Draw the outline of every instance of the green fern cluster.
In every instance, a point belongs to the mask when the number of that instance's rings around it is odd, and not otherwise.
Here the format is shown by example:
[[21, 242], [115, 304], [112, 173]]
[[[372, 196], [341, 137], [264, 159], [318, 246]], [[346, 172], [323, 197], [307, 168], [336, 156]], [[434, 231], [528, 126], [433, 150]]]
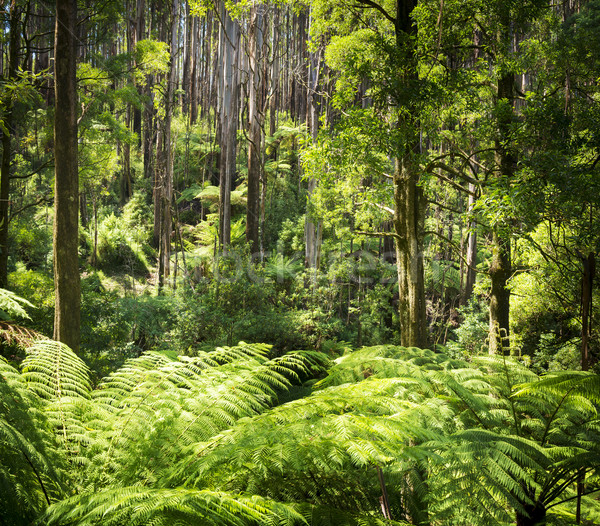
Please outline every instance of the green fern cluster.
[[270, 360], [267, 345], [244, 344], [174, 361], [153, 352], [129, 361], [92, 390], [86, 365], [67, 348], [53, 341], [34, 345], [20, 373], [3, 361], [0, 365], [0, 525], [40, 523], [54, 525], [238, 524], [339, 525], [420, 524], [441, 525], [574, 523], [573, 515], [577, 501], [589, 521], [600, 515], [596, 501], [587, 496], [599, 489], [600, 447], [600, 383], [596, 375], [578, 372], [555, 374], [540, 379], [523, 365], [501, 357], [482, 357], [468, 364], [431, 351], [393, 346], [368, 347], [337, 359], [307, 396], [280, 404], [279, 397], [301, 380], [324, 371], [325, 359], [320, 353], [298, 352]]

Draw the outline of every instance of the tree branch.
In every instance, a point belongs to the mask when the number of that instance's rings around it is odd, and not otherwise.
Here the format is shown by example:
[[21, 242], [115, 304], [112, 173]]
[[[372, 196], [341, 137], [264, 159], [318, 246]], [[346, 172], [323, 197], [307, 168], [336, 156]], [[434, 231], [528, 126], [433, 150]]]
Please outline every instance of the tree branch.
[[389, 21], [394, 25], [396, 24], [396, 18], [391, 16], [382, 6], [371, 0], [357, 0], [358, 4], [353, 4], [352, 7], [361, 9], [365, 9], [372, 8], [378, 11]]
[[465, 188], [439, 173], [432, 171], [436, 168], [443, 170], [465, 181], [478, 187], [482, 186], [482, 182], [477, 179], [471, 177], [442, 162], [431, 162], [426, 167], [426, 171], [447, 182], [459, 190], [471, 195], [477, 198], [477, 193], [471, 191]]

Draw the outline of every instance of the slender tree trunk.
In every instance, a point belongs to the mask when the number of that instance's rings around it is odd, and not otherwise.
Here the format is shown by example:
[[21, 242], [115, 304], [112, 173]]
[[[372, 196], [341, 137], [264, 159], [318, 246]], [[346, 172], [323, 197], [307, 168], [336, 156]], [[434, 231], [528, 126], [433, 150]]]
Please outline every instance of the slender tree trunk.
[[280, 8], [274, 7], [273, 19], [272, 23], [273, 33], [271, 41], [272, 49], [272, 58], [269, 97], [269, 135], [272, 136], [276, 133], [278, 103], [279, 95], [280, 76], [279, 23]]
[[[320, 103], [317, 91], [320, 80], [322, 48], [320, 47], [315, 51], [310, 53], [309, 61], [309, 81], [307, 97], [308, 115], [308, 125], [313, 141], [316, 141], [319, 129]], [[322, 225], [320, 221], [314, 221], [310, 216], [310, 207], [311, 197], [317, 187], [317, 183], [316, 179], [312, 178], [308, 180], [308, 190], [307, 199], [308, 203], [305, 224], [305, 263], [307, 268], [318, 269], [320, 264], [320, 258], [322, 235]], [[309, 16], [309, 23], [310, 25], [313, 16]]]
[[171, 208], [173, 196], [173, 159], [171, 143], [171, 129], [174, 100], [174, 94], [176, 79], [176, 59], [178, 48], [178, 28], [179, 24], [178, 7], [178, 0], [172, 0], [170, 16], [166, 18], [170, 23], [168, 39], [170, 43], [170, 64], [164, 97], [164, 117], [159, 122], [160, 128], [158, 138], [156, 167], [155, 208], [155, 226], [158, 225], [159, 270], [158, 279], [158, 289], [161, 290], [167, 281], [170, 274], [170, 267], [172, 220]]
[[[477, 233], [475, 229], [476, 224], [472, 221], [469, 225], [469, 231], [467, 240], [466, 257], [465, 282], [463, 292], [462, 303], [466, 304], [472, 296], [476, 278], [476, 273], [475, 271], [477, 255]], [[475, 185], [469, 183], [469, 190], [473, 193], [469, 194], [468, 208], [470, 213], [475, 204], [475, 196], [472, 194], [475, 192]]]
[[[492, 235], [492, 262], [489, 271], [491, 282], [489, 329], [489, 354], [496, 354], [502, 352], [509, 347], [510, 292], [507, 288], [507, 283], [512, 271], [511, 266], [510, 241], [506, 233], [496, 228]], [[499, 111], [498, 128], [495, 149], [496, 164], [500, 172], [500, 178], [508, 180], [512, 177], [516, 161], [514, 153], [510, 147], [510, 128], [513, 119], [514, 89], [514, 73], [507, 73], [498, 80], [497, 90], [499, 103], [507, 106], [511, 111]]]
[[582, 315], [582, 332], [581, 355], [581, 366], [584, 371], [589, 370], [590, 362], [589, 343], [591, 335], [591, 318], [593, 291], [593, 283], [595, 275], [595, 268], [596, 264], [595, 255], [592, 251], [586, 258], [582, 257], [583, 269], [581, 305]]
[[66, 344], [75, 352], [79, 351], [80, 329], [80, 282], [78, 252], [78, 219], [79, 189], [77, 155], [77, 137], [76, 42], [77, 0], [57, 0], [56, 6], [55, 53], [55, 124], [54, 128], [55, 156], [55, 212], [53, 241], [54, 251], [55, 310], [54, 329], [54, 339]]
[[[6, 90], [7, 94], [2, 102], [3, 112], [2, 151], [2, 161], [0, 167], [0, 288], [7, 288], [8, 282], [8, 237], [9, 217], [10, 173], [12, 155], [11, 140], [14, 125], [12, 91]], [[16, 75], [20, 34], [19, 28], [20, 14], [16, 0], [12, 0], [10, 7], [9, 46], [5, 78], [9, 82], [15, 79]]]
[[[398, 278], [399, 298], [399, 314], [402, 346], [428, 347], [428, 337], [424, 285], [423, 251], [425, 212], [425, 198], [419, 182], [419, 165], [417, 157], [420, 147], [418, 131], [420, 126], [417, 118], [408, 116], [407, 120], [399, 123], [410, 135], [402, 146], [402, 152], [396, 156], [393, 180], [394, 188], [394, 216], [393, 220]], [[416, 28], [410, 15], [417, 5], [417, 0], [402, 1], [397, 0], [397, 13], [395, 22], [396, 45], [399, 50], [413, 45], [406, 35], [414, 36]], [[414, 83], [418, 80], [416, 65], [415, 49], [412, 47], [403, 53], [409, 63], [403, 63], [404, 75], [404, 83]]]
[[231, 242], [231, 191], [235, 176], [237, 143], [236, 139], [238, 124], [238, 114], [239, 84], [237, 62], [239, 43], [239, 26], [230, 16], [222, 3], [222, 19], [224, 23], [222, 29], [223, 73], [221, 111], [221, 151], [220, 204], [221, 232], [221, 241], [224, 255], [228, 253]]
[[248, 183], [246, 229], [246, 239], [250, 247], [251, 254], [257, 254], [261, 248], [259, 241], [260, 213], [260, 182], [262, 178], [263, 166], [262, 160], [263, 128], [264, 117], [261, 98], [264, 79], [262, 64], [264, 59], [262, 52], [264, 35], [264, 6], [259, 4], [252, 8], [249, 41], [249, 62], [248, 75], [249, 91], [248, 100], [249, 110], [248, 114], [249, 120], [248, 149]]

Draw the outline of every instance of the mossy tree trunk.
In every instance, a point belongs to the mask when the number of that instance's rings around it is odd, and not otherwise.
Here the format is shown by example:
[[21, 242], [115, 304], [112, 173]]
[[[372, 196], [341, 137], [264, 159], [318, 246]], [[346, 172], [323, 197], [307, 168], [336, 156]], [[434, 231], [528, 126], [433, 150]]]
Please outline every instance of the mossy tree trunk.
[[77, 131], [76, 50], [77, 52], [76, 32], [77, 0], [57, 0], [56, 5], [55, 50], [55, 118], [54, 131], [55, 153], [55, 212], [53, 238], [54, 256], [55, 307], [54, 330], [54, 339], [66, 344], [75, 352], [79, 351], [80, 329], [80, 281], [78, 255], [79, 183], [78, 176]]
[[[393, 219], [399, 294], [399, 311], [401, 342], [403, 346], [427, 347], [428, 343], [424, 283], [423, 253], [425, 210], [425, 197], [422, 189], [419, 185], [420, 173], [418, 158], [420, 151], [419, 131], [420, 127], [419, 118], [409, 107], [405, 117], [397, 124], [403, 129], [404, 143], [400, 145], [396, 156], [393, 180], [394, 188], [394, 219]], [[417, 0], [398, 1], [395, 21], [396, 55], [391, 61], [400, 61], [403, 89], [409, 91], [418, 89], [418, 76], [415, 44], [416, 40], [416, 26], [411, 17], [413, 11], [417, 6]]]
[[[498, 225], [492, 235], [492, 260], [489, 272], [491, 283], [489, 326], [489, 354], [496, 354], [509, 347], [510, 292], [506, 287], [512, 271], [511, 264], [510, 241], [508, 229]], [[497, 83], [497, 110], [498, 114], [497, 133], [495, 141], [495, 161], [498, 171], [498, 182], [500, 186], [508, 185], [513, 176], [516, 163], [515, 155], [511, 147], [511, 127], [513, 120], [514, 90], [514, 74], [510, 72], [500, 77]]]
[[[0, 167], [0, 287], [7, 288], [8, 280], [8, 237], [10, 182], [10, 174], [12, 155], [11, 141], [14, 124], [13, 109], [13, 95], [12, 90], [6, 90], [6, 95], [1, 105], [4, 110], [2, 117], [3, 122], [2, 139], [2, 161]], [[10, 82], [16, 79], [20, 34], [19, 28], [20, 22], [20, 11], [15, 0], [13, 0], [10, 5], [9, 45], [8, 56], [8, 61], [3, 79]]]

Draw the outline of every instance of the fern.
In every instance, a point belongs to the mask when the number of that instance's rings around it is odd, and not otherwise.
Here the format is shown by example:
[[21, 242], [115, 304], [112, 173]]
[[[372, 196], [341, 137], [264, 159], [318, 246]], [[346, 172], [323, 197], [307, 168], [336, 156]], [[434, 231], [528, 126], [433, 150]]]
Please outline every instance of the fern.
[[52, 502], [62, 498], [65, 492], [67, 466], [62, 456], [58, 452], [58, 446], [53, 428], [45, 414], [43, 401], [29, 389], [21, 375], [0, 356], [0, 517], [5, 517], [6, 524], [29, 524]]
[[307, 524], [303, 517], [291, 506], [256, 497], [246, 497], [219, 492], [181, 488], [167, 489], [150, 489], [133, 486], [102, 491], [94, 494], [67, 499], [49, 508], [43, 520], [48, 526], [68, 524], [76, 524], [80, 526], [101, 524], [106, 526], [127, 524], [133, 526], [160, 525], [193, 525], [202, 524], [219, 526], [241, 526], [250, 524], [290, 526], [294, 525]]
[[[270, 359], [268, 346], [249, 344], [219, 348], [192, 358], [170, 359], [152, 352], [130, 361], [91, 390], [87, 368], [69, 349], [53, 342], [36, 344], [19, 372], [2, 360], [0, 364], [0, 510], [6, 524], [30, 524], [36, 517], [46, 524], [367, 524], [507, 524], [545, 509], [556, 517], [568, 517], [575, 494], [575, 484], [585, 468], [587, 493], [600, 488], [600, 429], [597, 376], [574, 372], [538, 377], [521, 364], [505, 357], [481, 357], [469, 363], [426, 350], [387, 346], [364, 348], [337, 360], [308, 396], [280, 404], [280, 396], [302, 380], [323, 372], [328, 362], [320, 353], [298, 352]], [[387, 489], [389, 509], [396, 522], [384, 520], [379, 500], [384, 483]], [[583, 495], [583, 502], [592, 517], [594, 505]]]

